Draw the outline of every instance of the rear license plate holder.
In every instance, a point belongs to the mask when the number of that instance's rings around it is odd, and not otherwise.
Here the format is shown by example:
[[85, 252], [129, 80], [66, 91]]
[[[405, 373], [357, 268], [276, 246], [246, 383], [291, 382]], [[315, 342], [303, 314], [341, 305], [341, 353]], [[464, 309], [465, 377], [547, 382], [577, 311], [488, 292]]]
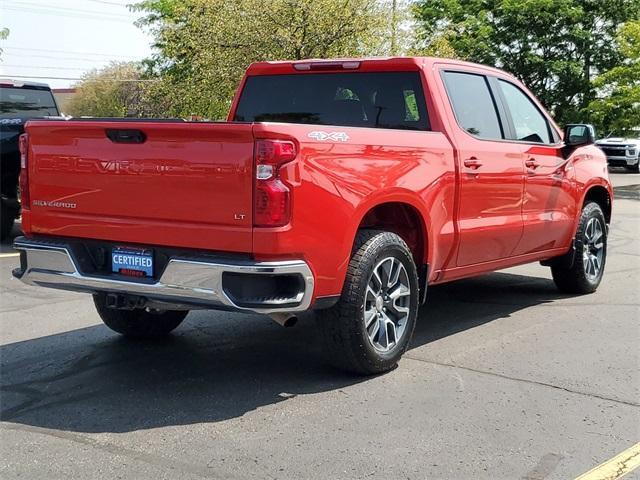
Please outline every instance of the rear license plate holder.
[[127, 247], [114, 247], [111, 254], [112, 260], [112, 272], [129, 276], [138, 277], [153, 277], [154, 265], [153, 252], [148, 249], [142, 249]]

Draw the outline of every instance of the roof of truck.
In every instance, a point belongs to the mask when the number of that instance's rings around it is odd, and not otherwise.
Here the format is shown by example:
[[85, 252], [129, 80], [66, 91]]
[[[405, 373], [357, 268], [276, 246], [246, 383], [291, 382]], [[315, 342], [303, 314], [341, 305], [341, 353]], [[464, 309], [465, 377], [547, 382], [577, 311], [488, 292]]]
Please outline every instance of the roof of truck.
[[306, 70], [321, 71], [334, 71], [338, 70], [353, 71], [379, 71], [416, 70], [429, 67], [437, 63], [445, 63], [452, 66], [471, 67], [493, 72], [511, 77], [507, 72], [488, 66], [460, 60], [434, 57], [368, 57], [360, 58], [312, 59], [256, 62], [251, 64], [247, 70], [247, 75], [280, 74], [302, 72]]
[[50, 88], [48, 84], [44, 83], [36, 82], [21, 80], [17, 80], [5, 78], [0, 78], [0, 86], [10, 86], [18, 88], [23, 87], [31, 87]]

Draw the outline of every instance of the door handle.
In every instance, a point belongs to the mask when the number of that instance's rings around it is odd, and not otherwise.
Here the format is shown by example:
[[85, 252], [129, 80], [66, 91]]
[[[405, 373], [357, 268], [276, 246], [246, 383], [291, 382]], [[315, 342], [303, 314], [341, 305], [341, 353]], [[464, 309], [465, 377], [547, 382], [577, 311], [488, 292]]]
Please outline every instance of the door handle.
[[540, 165], [535, 159], [531, 158], [525, 161], [525, 166], [530, 169], [534, 170], [541, 166]]
[[482, 162], [476, 158], [474, 157], [470, 157], [472, 158], [466, 159], [464, 161], [464, 166], [471, 169], [475, 170], [481, 167], [482, 166]]
[[105, 134], [112, 142], [116, 143], [139, 144], [144, 143], [146, 139], [146, 135], [143, 131], [136, 129], [106, 129]]

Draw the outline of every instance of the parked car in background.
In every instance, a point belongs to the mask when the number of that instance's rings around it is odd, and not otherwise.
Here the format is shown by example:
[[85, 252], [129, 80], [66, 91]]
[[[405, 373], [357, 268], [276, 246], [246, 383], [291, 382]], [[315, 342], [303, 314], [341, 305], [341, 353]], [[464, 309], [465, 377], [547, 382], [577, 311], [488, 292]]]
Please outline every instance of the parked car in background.
[[18, 194], [18, 179], [20, 171], [20, 158], [18, 144], [18, 138], [24, 131], [24, 125], [27, 120], [34, 118], [59, 115], [59, 111], [52, 93], [48, 85], [41, 83], [18, 81], [6, 79], [0, 79], [0, 142], [1, 210], [0, 216], [1, 229], [1, 239], [5, 239], [12, 229], [15, 220], [20, 212], [20, 206]]
[[597, 141], [596, 145], [600, 147], [606, 155], [608, 165], [614, 167], [624, 167], [636, 173], [640, 173], [640, 138], [609, 137]]
[[426, 287], [529, 262], [544, 261], [561, 291], [582, 294], [595, 291], [603, 276], [613, 195], [603, 152], [595, 146], [591, 125], [567, 125], [564, 134], [521, 82], [501, 70], [464, 62], [430, 58], [391, 58], [320, 61], [266, 62], [250, 65], [225, 123], [103, 119], [31, 120], [21, 138], [24, 237], [15, 239], [21, 262], [13, 275], [28, 284], [92, 293], [99, 316], [112, 330], [133, 337], [165, 335], [177, 327], [191, 309], [203, 308], [265, 313], [284, 326], [293, 324], [298, 313], [315, 309], [328, 360], [341, 368], [366, 375], [391, 370], [410, 344], [420, 304], [426, 300]]

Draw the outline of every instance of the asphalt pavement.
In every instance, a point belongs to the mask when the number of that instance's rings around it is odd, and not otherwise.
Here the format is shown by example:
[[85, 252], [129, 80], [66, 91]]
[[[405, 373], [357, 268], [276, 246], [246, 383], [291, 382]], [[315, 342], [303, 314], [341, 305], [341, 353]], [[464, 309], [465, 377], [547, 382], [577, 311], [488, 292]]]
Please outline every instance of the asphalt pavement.
[[[201, 311], [192, 313], [172, 337], [159, 342], [137, 342], [121, 338], [101, 324], [89, 296], [26, 286], [10, 277], [18, 260], [8, 243], [0, 249], [0, 477], [4, 479], [197, 479], [529, 479], [572, 479], [638, 443], [640, 433], [640, 174], [613, 172], [616, 194], [605, 277], [596, 294], [569, 297], [556, 292], [548, 269], [535, 263], [429, 289], [427, 306], [422, 307], [413, 345], [395, 371], [369, 379], [346, 375], [325, 365], [312, 315], [305, 315], [295, 328], [285, 329], [263, 316]], [[624, 478], [640, 478], [639, 469]]]

